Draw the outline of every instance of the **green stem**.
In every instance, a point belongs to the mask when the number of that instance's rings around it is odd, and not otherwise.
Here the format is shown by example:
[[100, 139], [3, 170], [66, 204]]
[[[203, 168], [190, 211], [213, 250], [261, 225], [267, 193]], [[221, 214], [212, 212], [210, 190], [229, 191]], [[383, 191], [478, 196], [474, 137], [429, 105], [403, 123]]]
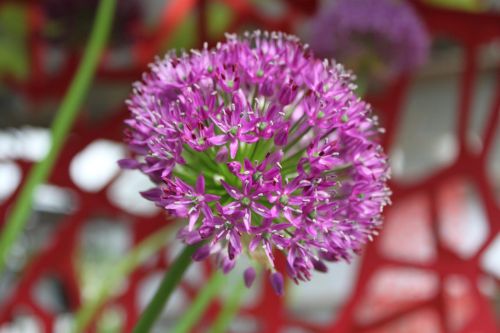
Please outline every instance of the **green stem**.
[[186, 333], [191, 332], [194, 325], [196, 325], [210, 303], [219, 292], [223, 285], [227, 284], [227, 277], [219, 271], [213, 273], [211, 278], [205, 285], [189, 308], [182, 316], [173, 329], [168, 332], [175, 333]]
[[272, 149], [274, 146], [274, 141], [272, 138], [261, 142], [263, 143], [261, 143], [256, 149], [256, 150], [253, 154], [253, 158], [256, 160], [261, 161], [263, 160], [268, 152], [270, 153]]
[[290, 119], [291, 115], [295, 112], [296, 109], [299, 105], [304, 99], [306, 97], [306, 93], [304, 91], [301, 96], [293, 105], [287, 113], [285, 117], [286, 119]]
[[310, 128], [307, 129], [307, 130], [302, 133], [298, 134], [292, 141], [288, 143], [286, 147], [283, 149], [284, 153], [287, 153], [291, 148], [295, 147], [298, 142], [303, 139], [306, 134], [312, 129]]
[[147, 259], [160, 250], [165, 244], [166, 239], [177, 227], [174, 225], [165, 227], [156, 232], [140, 243], [135, 247], [119, 262], [106, 274], [107, 278], [103, 282], [98, 292], [92, 299], [86, 300], [76, 314], [72, 333], [77, 333], [84, 332], [92, 319], [94, 318], [97, 312], [106, 302], [110, 295], [116, 287], [122, 283], [125, 278]]
[[285, 158], [285, 159], [282, 163], [283, 169], [285, 169], [291, 165], [294, 166], [296, 165], [304, 153], [306, 152], [307, 148], [307, 147], [299, 150], [289, 157]]
[[364, 97], [368, 91], [369, 85], [368, 75], [358, 75], [358, 77], [356, 81], [357, 87], [356, 91], [355, 89], [356, 94], [360, 97]]
[[47, 179], [60, 152], [70, 129], [87, 92], [97, 67], [103, 49], [106, 43], [109, 34], [116, 2], [112, 0], [102, 0], [100, 2], [90, 38], [77, 72], [58, 110], [51, 129], [51, 148], [44, 160], [32, 167], [25, 183], [6, 221], [5, 226], [0, 236], [0, 276], [5, 268], [6, 260], [11, 248], [20, 234], [23, 230], [31, 211], [34, 189]]
[[186, 246], [167, 271], [159, 287], [148, 305], [142, 314], [133, 331], [133, 333], [146, 333], [150, 332], [154, 324], [160, 315], [168, 300], [178, 284], [181, 280], [184, 273], [192, 262], [191, 257], [194, 253], [201, 245], [199, 242], [198, 244]]
[[247, 290], [241, 278], [233, 289], [230, 296], [224, 304], [218, 316], [215, 320], [211, 328], [208, 332], [213, 333], [222, 333], [227, 332], [230, 324], [238, 312], [240, 304], [244, 295]]
[[253, 159], [258, 148], [261, 141], [260, 139], [259, 141], [258, 141], [254, 144], [253, 145], [253, 149], [250, 156], [249, 160], [253, 162]]
[[188, 173], [184, 170], [182, 170], [178, 167], [176, 167], [173, 171], [173, 175], [179, 178], [193, 186], [196, 182], [198, 174], [192, 173]]
[[217, 174], [219, 171], [218, 167], [213, 160], [212, 160], [202, 152], [195, 151], [186, 144], [184, 147], [184, 151], [191, 156], [185, 158], [192, 166], [196, 165], [197, 166], [204, 169], [204, 172], [207, 173]]
[[290, 129], [289, 134], [289, 136], [292, 136], [299, 127], [306, 119], [306, 115], [304, 113], [292, 126]]

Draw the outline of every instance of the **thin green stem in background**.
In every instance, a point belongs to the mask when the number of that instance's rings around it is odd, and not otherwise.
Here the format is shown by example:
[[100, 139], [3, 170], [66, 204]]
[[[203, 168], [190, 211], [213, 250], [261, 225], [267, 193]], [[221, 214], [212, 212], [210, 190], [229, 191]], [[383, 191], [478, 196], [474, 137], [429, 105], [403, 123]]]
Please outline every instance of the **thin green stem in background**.
[[110, 31], [116, 2], [112, 0], [101, 0], [97, 12], [91, 35], [78, 70], [59, 108], [54, 120], [51, 131], [51, 147], [46, 157], [39, 163], [33, 166], [28, 175], [25, 183], [6, 221], [5, 226], [0, 236], [0, 277], [4, 270], [9, 251], [24, 228], [30, 214], [35, 188], [47, 179], [64, 144], [66, 138], [88, 90]]
[[80, 333], [85, 331], [91, 320], [95, 319], [95, 315], [106, 302], [117, 286], [121, 284], [129, 274], [145, 261], [157, 252], [164, 246], [169, 235], [177, 228], [173, 225], [160, 229], [137, 245], [119, 262], [111, 268], [109, 274], [106, 274], [107, 278], [102, 283], [96, 296], [92, 299], [86, 300], [75, 316], [75, 320], [72, 333]]
[[248, 289], [244, 285], [243, 279], [240, 279], [230, 292], [230, 295], [224, 304], [222, 308], [217, 317], [213, 323], [211, 329], [208, 330], [209, 333], [222, 333], [227, 332], [230, 325], [234, 318], [237, 314], [239, 310], [242, 299]]
[[203, 243], [199, 243], [194, 245], [187, 245], [167, 270], [164, 277], [159, 286], [152, 299], [142, 314], [132, 333], [146, 333], [151, 332], [151, 330], [166, 304], [171, 295], [181, 280], [184, 273], [192, 262], [191, 257], [194, 253]]
[[357, 86], [356, 90], [355, 91], [357, 95], [361, 98], [365, 96], [368, 90], [369, 86], [369, 81], [367, 75], [357, 75], [357, 79], [355, 82]]
[[219, 293], [222, 287], [227, 281], [227, 276], [216, 270], [212, 275], [211, 279], [205, 284], [203, 288], [189, 308], [182, 316], [173, 329], [168, 332], [175, 333], [189, 333], [193, 327], [198, 323], [200, 318], [204, 313], [210, 303]]

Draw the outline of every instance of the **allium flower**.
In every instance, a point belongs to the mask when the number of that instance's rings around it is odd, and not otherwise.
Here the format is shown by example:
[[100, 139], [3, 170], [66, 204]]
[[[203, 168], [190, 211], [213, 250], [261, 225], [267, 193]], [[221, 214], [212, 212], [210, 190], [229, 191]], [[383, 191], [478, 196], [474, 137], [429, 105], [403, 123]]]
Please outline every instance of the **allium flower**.
[[346, 64], [358, 74], [367, 76], [380, 81], [385, 81], [403, 73], [410, 72], [425, 63], [428, 56], [430, 40], [423, 23], [409, 3], [403, 0], [333, 0], [313, 21], [310, 40], [311, 48], [321, 56], [332, 57]]
[[[169, 215], [187, 219], [178, 236], [188, 244], [203, 242], [193, 259], [202, 260], [214, 253], [220, 266], [226, 273], [232, 269], [240, 255], [246, 255], [256, 264], [264, 265], [270, 273], [271, 281], [277, 293], [283, 292], [283, 276], [275, 269], [275, 256], [280, 253], [286, 258], [287, 272], [294, 281], [309, 280], [312, 270], [326, 271], [325, 261], [349, 260], [380, 227], [382, 209], [389, 201], [387, 160], [380, 145], [375, 141], [379, 130], [368, 105], [354, 95], [351, 79], [341, 65], [318, 60], [294, 37], [280, 33], [255, 32], [240, 38], [230, 35], [213, 49], [206, 48], [179, 56], [172, 53], [154, 63], [141, 82], [135, 83], [133, 93], [128, 103], [132, 115], [127, 121], [127, 142], [137, 158], [120, 161], [121, 167], [139, 169], [158, 185], [142, 195], [167, 211]], [[252, 285], [256, 273], [253, 265], [244, 272], [246, 286]]]
[[[41, 6], [48, 22], [46, 34], [50, 41], [72, 47], [80, 47], [82, 42], [87, 38], [90, 33], [97, 8], [99, 0], [41, 0]], [[117, 1], [115, 13], [113, 20], [113, 26], [110, 37], [110, 41], [116, 45], [122, 44], [128, 42], [133, 34], [134, 27], [141, 15], [141, 10], [140, 1], [134, 0], [121, 0]]]

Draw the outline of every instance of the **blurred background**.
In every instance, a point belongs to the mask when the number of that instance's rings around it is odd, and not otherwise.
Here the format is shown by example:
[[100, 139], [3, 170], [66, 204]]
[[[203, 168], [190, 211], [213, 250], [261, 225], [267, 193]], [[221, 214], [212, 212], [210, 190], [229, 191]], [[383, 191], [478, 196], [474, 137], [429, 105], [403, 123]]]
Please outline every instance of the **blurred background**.
[[[359, 75], [359, 93], [371, 102], [386, 131], [382, 140], [391, 162], [393, 203], [386, 211], [385, 225], [380, 235], [353, 262], [330, 264], [328, 274], [315, 274], [311, 282], [298, 286], [288, 282], [285, 298], [274, 296], [265, 278], [248, 292], [237, 289], [241, 275], [236, 271], [190, 332], [205, 332], [234, 292], [242, 293], [241, 306], [227, 331], [237, 333], [269, 332], [290, 333], [329, 332], [500, 333], [500, 2], [489, 0], [432, 0], [405, 2], [417, 19], [423, 40], [414, 52], [425, 49], [419, 64], [384, 75], [372, 75], [371, 67], [357, 67], [365, 58], [317, 49], [322, 56], [341, 58]], [[168, 50], [198, 48], [206, 41], [211, 45], [224, 38], [224, 32], [242, 32], [246, 30], [279, 30], [296, 34], [312, 46], [334, 44], [335, 24], [324, 24], [336, 1], [296, 0], [119, 0], [109, 41], [90, 90], [48, 181], [36, 189], [29, 223], [5, 260], [8, 268], [0, 276], [0, 332], [69, 332], [76, 313], [85, 304], [102, 296], [103, 289], [111, 294], [97, 308], [85, 332], [130, 332], [137, 319], [181, 245], [175, 240], [175, 224], [138, 194], [151, 186], [148, 179], [138, 172], [119, 170], [116, 161], [128, 155], [122, 142], [123, 120], [128, 114], [124, 103], [134, 83], [152, 60]], [[98, 0], [0, 0], [0, 224], [1, 228], [31, 166], [45, 157], [51, 144], [50, 125], [79, 63], [90, 29]], [[193, 264], [158, 323], [156, 332], [168, 332], [203, 287], [213, 269], [209, 262]], [[156, 233], [162, 236], [149, 242], [145, 256], [130, 256], [130, 250]], [[400, 29], [388, 16], [389, 32]], [[376, 61], [376, 69], [390, 67], [380, 59]], [[345, 14], [345, 24], [358, 19]]]

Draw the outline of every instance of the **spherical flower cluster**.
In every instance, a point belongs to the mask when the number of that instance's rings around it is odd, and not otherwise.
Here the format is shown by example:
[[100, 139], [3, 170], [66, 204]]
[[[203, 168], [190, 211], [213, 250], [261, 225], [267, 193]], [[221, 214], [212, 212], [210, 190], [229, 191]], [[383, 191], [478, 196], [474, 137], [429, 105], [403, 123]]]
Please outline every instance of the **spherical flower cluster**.
[[348, 65], [359, 75], [365, 75], [375, 80], [385, 81], [403, 73], [411, 72], [423, 64], [428, 58], [430, 39], [423, 23], [409, 3], [403, 0], [334, 0], [314, 19], [311, 29], [311, 47], [318, 55], [332, 57]]
[[[46, 17], [47, 22], [45, 34], [47, 39], [57, 44], [61, 44], [68, 47], [81, 47], [83, 42], [88, 38], [99, 2], [99, 0], [41, 0], [42, 11]], [[116, 3], [115, 14], [113, 20], [113, 25], [110, 37], [111, 43], [115, 45], [121, 45], [131, 40], [136, 25], [141, 15], [141, 10], [140, 1], [134, 0], [121, 0]]]
[[295, 37], [280, 33], [255, 32], [240, 38], [230, 35], [213, 49], [207, 48], [178, 56], [172, 53], [154, 63], [141, 82], [136, 83], [128, 105], [132, 115], [127, 121], [127, 142], [137, 157], [120, 161], [121, 167], [139, 169], [153, 180], [158, 186], [143, 193], [144, 197], [155, 202], [172, 216], [187, 219], [178, 236], [188, 244], [204, 242], [194, 255], [194, 260], [203, 260], [213, 253], [224, 272], [231, 271], [240, 255], [247, 254], [253, 264], [243, 274], [248, 287], [255, 277], [255, 265], [262, 265], [270, 271], [271, 281], [277, 293], [283, 292], [283, 277], [275, 266], [276, 255], [284, 255], [288, 275], [295, 281], [310, 279], [312, 270], [326, 271], [325, 261], [348, 260], [380, 227], [382, 210], [389, 200], [387, 161], [381, 147], [375, 140], [380, 131], [368, 105], [355, 96], [350, 75], [337, 63], [317, 60]]

